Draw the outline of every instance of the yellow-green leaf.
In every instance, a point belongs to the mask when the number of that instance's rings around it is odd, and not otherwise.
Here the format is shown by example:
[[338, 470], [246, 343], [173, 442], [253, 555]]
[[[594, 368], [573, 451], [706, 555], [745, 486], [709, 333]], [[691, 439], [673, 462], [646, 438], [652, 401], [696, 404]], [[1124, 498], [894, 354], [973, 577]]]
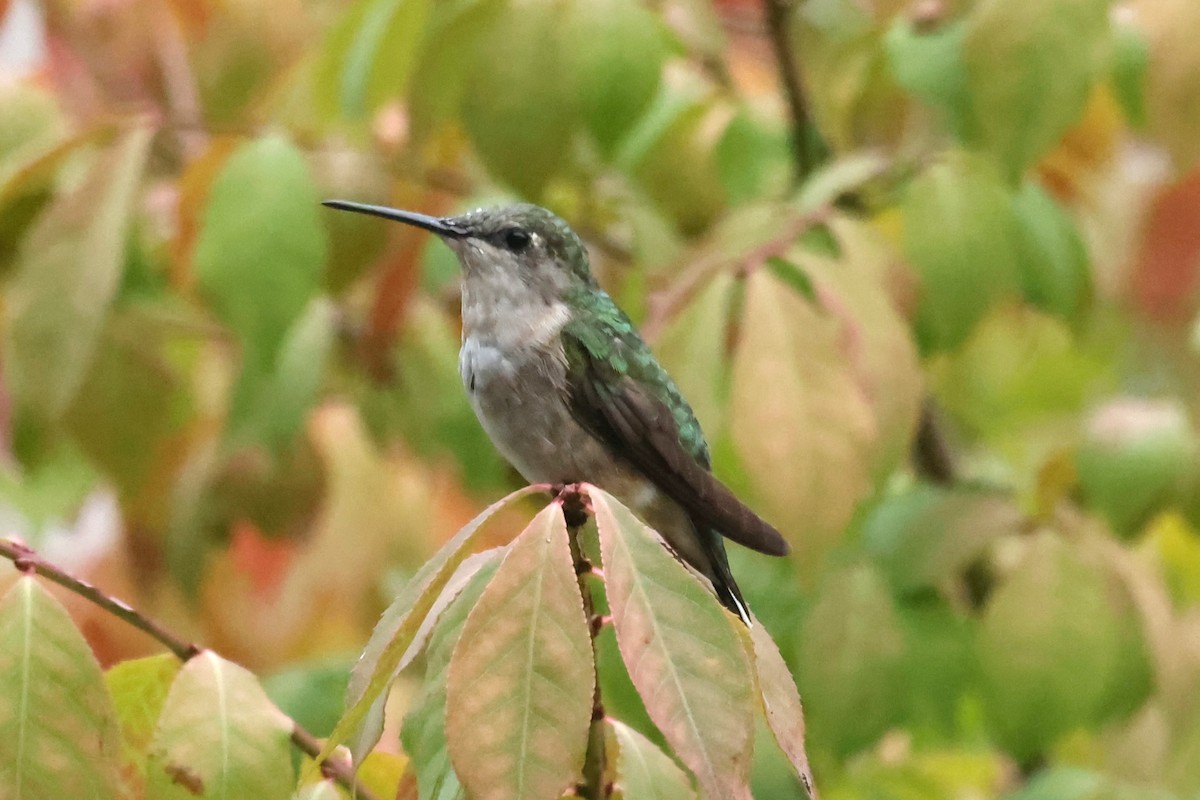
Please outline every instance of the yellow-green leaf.
[[1009, 176], [1013, 178], [1055, 144], [1082, 113], [1102, 62], [1103, 48], [1108, 42], [1108, 17], [1112, 0], [983, 0], [968, 18], [962, 52], [975, 119], [984, 145], [995, 154]]
[[114, 702], [121, 733], [123, 756], [123, 776], [127, 791], [135, 797], [144, 794], [147, 755], [161, 710], [171, 685], [181, 665], [172, 653], [158, 655], [122, 662], [109, 669], [105, 675], [106, 682]]
[[295, 781], [290, 752], [291, 721], [271, 703], [253, 674], [207, 650], [189, 660], [179, 672], [165, 700], [151, 746], [147, 767], [147, 799], [152, 800], [191, 800], [195, 798], [253, 798], [257, 800], [288, 800]]
[[877, 426], [865, 392], [848, 368], [838, 321], [825, 313], [767, 269], [759, 269], [748, 279], [740, 335], [734, 357], [730, 417], [731, 437], [755, 496], [765, 513], [795, 548], [795, 559], [804, 569], [815, 571], [852, 516], [857, 503], [869, 489]]
[[618, 720], [609, 718], [605, 723], [617, 746], [615, 789], [621, 792], [623, 797], [629, 800], [694, 800], [696, 794], [687, 775], [676, 765], [674, 761], [643, 735]]
[[6, 295], [4, 369], [8, 385], [18, 404], [45, 419], [55, 419], [65, 410], [84, 379], [124, 270], [126, 232], [153, 131], [141, 126], [126, 133], [95, 162], [78, 188], [55, 199], [28, 235], [18, 255], [17, 272]]
[[469, 796], [480, 800], [556, 800], [580, 778], [588, 735], [594, 686], [594, 665], [589, 629], [577, 583], [562, 507], [555, 502], [542, 511], [514, 542], [467, 619], [451, 659], [447, 683], [446, 736], [453, 767]]
[[720, 606], [711, 590], [685, 569], [666, 549], [660, 538], [610, 495], [594, 487], [588, 487], [598, 526], [608, 594], [619, 651], [648, 713], [678, 757], [695, 775], [703, 793], [712, 798], [750, 799], [748, 782], [753, 741], [753, 685], [751, 666], [741, 637], [733, 626], [741, 624]]
[[61, 798], [91, 798], [105, 800], [116, 797], [120, 751], [120, 736], [113, 707], [97, 660], [63, 607], [31, 577], [21, 577], [0, 602], [0, 796], [14, 800], [57, 800]]
[[366, 720], [378, 698], [389, 688], [398, 667], [406, 661], [406, 656], [422, 624], [442, 590], [470, 551], [484, 525], [495, 512], [512, 502], [539, 490], [535, 485], [517, 491], [491, 505], [457, 533], [429, 560], [413, 579], [403, 594], [393, 603], [377, 626], [352, 675], [347, 691], [347, 711], [327, 740], [317, 762], [327, 758], [337, 746], [353, 736], [357, 736], [356, 750], [370, 749], [368, 742], [373, 735], [377, 741], [377, 719]]

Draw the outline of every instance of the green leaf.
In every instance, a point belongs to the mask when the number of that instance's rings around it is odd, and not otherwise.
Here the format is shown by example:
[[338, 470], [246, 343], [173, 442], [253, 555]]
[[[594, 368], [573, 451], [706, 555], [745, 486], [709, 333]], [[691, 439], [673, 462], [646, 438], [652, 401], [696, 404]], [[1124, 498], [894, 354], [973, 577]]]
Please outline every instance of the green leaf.
[[839, 753], [851, 753], [874, 742], [876, 738], [896, 722], [901, 705], [900, 674], [903, 652], [903, 637], [893, 601], [882, 578], [869, 566], [859, 566], [827, 575], [814, 607], [802, 625], [798, 674], [806, 702], [807, 717], [814, 740]]
[[1135, 129], [1144, 129], [1148, 120], [1146, 104], [1147, 76], [1150, 56], [1148, 43], [1144, 34], [1131, 25], [1118, 18], [1114, 20], [1109, 71], [1109, 83], [1127, 119]]
[[776, 741], [803, 784], [809, 798], [816, 798], [815, 784], [805, 747], [805, 732], [804, 715], [800, 697], [787, 665], [770, 635], [763, 625], [756, 623], [749, 632], [753, 647], [760, 698], [767, 723]]
[[[441, 615], [471, 581], [475, 574], [499, 558], [501, 547], [469, 556], [460, 564], [435, 601], [416, 632], [411, 643], [393, 672], [392, 681], [424, 650]], [[352, 671], [351, 685], [356, 692], [369, 677], [365, 664], [371, 663], [367, 656], [386, 646], [385, 637], [394, 636], [396, 623], [412, 608], [411, 598], [406, 591], [388, 608], [372, 635], [363, 656]], [[358, 734], [349, 745], [354, 763], [360, 763], [377, 744], [383, 732], [385, 708], [389, 693], [383, 692], [373, 703]], [[415, 580], [407, 588], [412, 591]]]
[[1093, 85], [1108, 41], [1110, 0], [1062, 0], [1050, 4], [1041, 0], [982, 0], [969, 16], [963, 50], [967, 82], [982, 143], [995, 155], [1009, 178], [1014, 178], [1060, 140], [1063, 134], [1080, 118]]
[[515, 492], [491, 505], [458, 532], [426, 563], [381, 619], [351, 676], [346, 699], [347, 710], [327, 740], [317, 762], [327, 759], [335, 748], [353, 736], [359, 737], [358, 748], [362, 748], [365, 742], [361, 737], [370, 735], [371, 728], [362, 733], [364, 722], [379, 697], [387, 691], [398, 668], [412, 659], [407, 655], [423, 623], [443, 589], [475, 543], [486, 522], [499, 510], [514, 501], [540, 490], [539, 486], [529, 486]]
[[508, 5], [502, 17], [490, 26], [474, 57], [476, 66], [467, 82], [461, 120], [477, 152], [491, 173], [529, 197], [537, 198], [548, 180], [564, 166], [570, 153], [570, 142], [580, 122], [577, 79], [563, 43], [564, 14], [569, 5], [547, 0]]
[[903, 87], [929, 104], [939, 112], [946, 127], [962, 142], [972, 141], [976, 134], [977, 125], [973, 117], [972, 98], [968, 87], [964, 51], [964, 41], [967, 30], [964, 20], [954, 20], [931, 31], [920, 30], [908, 15], [898, 15], [883, 38], [892, 73]]
[[720, 606], [709, 588], [688, 572], [665, 548], [660, 538], [610, 495], [592, 486], [588, 490], [596, 517], [605, 572], [607, 594], [621, 656], [649, 714], [676, 755], [695, 775], [704, 794], [714, 798], [749, 798], [749, 774], [753, 736], [753, 686], [749, 661], [742, 639], [735, 626], [741, 624]]
[[254, 443], [261, 442], [279, 453], [292, 444], [304, 425], [309, 411], [317, 400], [328, 362], [336, 341], [337, 310], [331, 301], [323, 297], [316, 297], [310, 302], [305, 310], [288, 329], [281, 343], [273, 373], [264, 377], [252, 372], [246, 374], [228, 423], [231, 441]]
[[870, 488], [873, 449], [878, 431], [867, 395], [850, 371], [843, 349], [843, 334], [838, 320], [827, 314], [766, 269], [759, 269], [748, 278], [739, 336], [734, 357], [729, 417], [732, 440], [755, 498], [760, 499], [763, 512], [788, 538], [803, 569], [817, 571], [822, 556], [832, 548], [851, 518], [858, 502]]
[[114, 703], [121, 735], [126, 793], [139, 797], [144, 794], [147, 756], [159, 716], [170, 687], [182, 664], [173, 654], [167, 653], [118, 663], [107, 671], [105, 679]]
[[1070, 322], [1078, 322], [1091, 298], [1091, 279], [1090, 260], [1078, 228], [1062, 207], [1036, 182], [1026, 181], [1013, 199], [1021, 285], [1024, 296], [1031, 303]]
[[170, 446], [179, 443], [171, 440], [189, 418], [191, 403], [186, 379], [172, 358], [171, 345], [178, 346], [158, 324], [146, 320], [131, 309], [122, 308], [115, 311], [99, 335], [99, 346], [79, 390], [66, 410], [63, 420], [74, 440], [99, 470], [117, 486], [124, 498], [138, 497]]
[[1023, 524], [1023, 514], [1007, 497], [994, 493], [964, 490], [957, 491], [925, 485], [917, 485], [910, 490], [884, 499], [863, 522], [862, 540], [865, 550], [874, 557], [891, 584], [898, 593], [913, 593], [927, 588], [950, 589], [969, 565], [982, 554], [989, 545], [1004, 535], [1017, 533]]
[[902, 207], [904, 254], [916, 270], [920, 283], [920, 301], [916, 322], [917, 339], [925, 352], [954, 348], [961, 343], [990, 308], [1017, 293], [1019, 272], [1011, 195], [996, 175], [978, 160], [958, 153], [929, 167], [909, 185]]
[[1022, 561], [993, 595], [983, 615], [978, 640], [978, 657], [983, 679], [984, 699], [996, 736], [1014, 757], [1026, 762], [1052, 744], [1058, 736], [1094, 720], [1109, 689], [1122, 642], [1121, 631], [1104, 574], [1081, 555], [1078, 547], [1047, 531], [1034, 536]]
[[60, 798], [115, 798], [117, 789], [120, 737], [112, 702], [107, 692], [98, 662], [65, 610], [33, 577], [24, 576], [0, 599], [0, 785], [13, 800], [56, 800]]
[[401, 742], [417, 773], [419, 796], [425, 800], [453, 800], [466, 796], [452, 767], [446, 743], [445, 727], [446, 685], [450, 661], [467, 617], [495, 573], [500, 561], [500, 551], [491, 551], [491, 555], [452, 601], [438, 620], [429, 641], [425, 680], [404, 721], [401, 733]]
[[624, 798], [642, 800], [695, 800], [696, 794], [687, 775], [664, 753], [652, 742], [634, 729], [615, 719], [609, 717], [604, 723], [617, 746], [615, 789], [621, 792]]
[[724, 207], [727, 200], [716, 160], [716, 146], [728, 124], [728, 109], [705, 91], [688, 85], [678, 88], [664, 83], [657, 97], [637, 125], [622, 141], [616, 161], [646, 195], [686, 233], [698, 233], [706, 229]]
[[314, 89], [318, 104], [327, 116], [339, 111], [346, 118], [360, 120], [377, 110], [387, 100], [403, 95], [417, 60], [430, 10], [430, 0], [361, 0], [345, 16], [327, 37], [318, 64]]
[[455, 771], [469, 795], [480, 800], [558, 800], [581, 776], [591, 717], [595, 672], [588, 622], [576, 578], [566, 524], [560, 503], [551, 503], [515, 540], [467, 619], [449, 664], [445, 727], [448, 747]]
[[425, 44], [420, 54], [411, 83], [408, 106], [412, 122], [412, 136], [415, 143], [424, 142], [442, 123], [453, 120], [463, 101], [480, 46], [492, 32], [495, 22], [508, 5], [503, 0], [457, 0], [435, 4], [431, 13]]
[[287, 715], [318, 737], [322, 737], [333, 729], [342, 713], [347, 679], [352, 661], [339, 655], [289, 665], [285, 669], [262, 676], [262, 686], [272, 701]]
[[567, 17], [564, 23], [564, 52], [572, 63], [571, 72], [578, 75], [578, 96], [583, 122], [604, 151], [609, 153], [645, 110], [657, 92], [666, 55], [666, 40], [660, 17], [635, 0], [591, 0], [568, 4]]
[[154, 736], [147, 767], [147, 797], [156, 800], [199, 798], [254, 798], [258, 800], [288, 800], [295, 781], [289, 743], [293, 723], [271, 703], [253, 674], [207, 650], [189, 660], [180, 670], [166, 697]]
[[306, 310], [320, 288], [327, 247], [317, 191], [302, 154], [293, 145], [277, 135], [244, 144], [227, 161], [212, 185], [194, 255], [195, 277], [219, 318], [234, 332], [242, 348], [244, 371], [268, 375], [288, 331]]
[[148, 127], [131, 129], [99, 157], [77, 188], [55, 199], [27, 237], [19, 253], [17, 271], [6, 294], [4, 368], [7, 385], [19, 406], [46, 420], [55, 420], [63, 413], [78, 390], [93, 359], [100, 334], [120, 284], [124, 267], [127, 230], [152, 134]]
[[728, 376], [726, 353], [735, 278], [724, 270], [715, 276], [670, 323], [656, 341], [654, 348], [656, 354], [678, 385], [710, 439], [715, 439], [726, 426], [723, 400]]
[[779, 196], [787, 190], [793, 154], [789, 144], [789, 135], [782, 127], [762, 121], [747, 108], [739, 108], [717, 141], [714, 152], [716, 166], [724, 190], [732, 204], [743, 204], [769, 196]]

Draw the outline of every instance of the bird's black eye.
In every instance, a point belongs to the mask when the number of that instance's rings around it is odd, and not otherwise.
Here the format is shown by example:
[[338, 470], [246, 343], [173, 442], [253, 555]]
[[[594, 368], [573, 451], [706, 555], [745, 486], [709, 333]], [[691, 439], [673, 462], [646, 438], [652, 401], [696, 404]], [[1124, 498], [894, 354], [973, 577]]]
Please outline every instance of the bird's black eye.
[[512, 252], [520, 252], [527, 248], [531, 242], [531, 237], [529, 233], [519, 228], [509, 228], [502, 232], [502, 238], [505, 246]]

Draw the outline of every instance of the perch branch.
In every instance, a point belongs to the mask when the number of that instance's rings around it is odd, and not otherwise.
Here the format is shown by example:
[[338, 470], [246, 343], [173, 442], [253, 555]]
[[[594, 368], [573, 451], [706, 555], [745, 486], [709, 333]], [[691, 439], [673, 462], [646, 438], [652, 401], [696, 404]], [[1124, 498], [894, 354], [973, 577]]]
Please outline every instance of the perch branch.
[[[569, 485], [559, 490], [557, 502], [561, 503], [569, 531], [569, 539], [574, 567], [592, 642], [594, 671], [596, 667], [596, 639], [606, 619], [597, 615], [591, 587], [588, 581], [589, 575], [602, 580], [601, 573], [584, 554], [579, 542], [580, 531], [590, 512], [586, 496], [581, 493], [577, 485]], [[607, 772], [604, 728], [605, 712], [601, 698], [598, 670], [594, 674], [593, 704], [582, 781], [576, 788], [576, 795], [587, 800], [607, 800], [611, 795], [611, 789], [605, 778]]]
[[[183, 639], [123, 601], [106, 594], [93, 585], [69, 574], [45, 559], [28, 546], [12, 539], [0, 539], [0, 556], [9, 559], [22, 573], [34, 573], [64, 588], [145, 633], [165, 647], [183, 662], [202, 652], [202, 647]], [[328, 760], [321, 765], [322, 773], [328, 778], [332, 778], [348, 790], [359, 800], [375, 800], [374, 795], [357, 780], [350, 765], [342, 761]], [[315, 759], [321, 752], [320, 742], [309, 732], [293, 719], [291, 741], [301, 752]]]

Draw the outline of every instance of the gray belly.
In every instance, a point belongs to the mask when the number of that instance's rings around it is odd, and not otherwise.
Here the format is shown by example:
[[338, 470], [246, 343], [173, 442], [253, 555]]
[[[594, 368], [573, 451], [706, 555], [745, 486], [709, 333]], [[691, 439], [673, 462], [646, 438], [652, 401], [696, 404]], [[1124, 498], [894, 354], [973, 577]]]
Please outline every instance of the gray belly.
[[482, 426], [501, 453], [528, 481], [556, 483], [579, 481], [600, 482], [619, 469], [600, 443], [575, 421], [568, 409], [565, 393], [565, 364], [551, 352], [530, 349], [504, 353], [472, 337], [464, 342], [460, 355], [460, 372], [474, 410]]
[[603, 444], [579, 424], [570, 413], [565, 392], [565, 365], [561, 357], [552, 352], [529, 350], [503, 353], [476, 338], [467, 338], [460, 352], [460, 373], [473, 408], [481, 424], [501, 454], [530, 482], [558, 484], [581, 481], [592, 483], [617, 497], [660, 533], [690, 563], [709, 575], [711, 568], [683, 510], [655, 488], [649, 480], [628, 465], [616, 459]]

